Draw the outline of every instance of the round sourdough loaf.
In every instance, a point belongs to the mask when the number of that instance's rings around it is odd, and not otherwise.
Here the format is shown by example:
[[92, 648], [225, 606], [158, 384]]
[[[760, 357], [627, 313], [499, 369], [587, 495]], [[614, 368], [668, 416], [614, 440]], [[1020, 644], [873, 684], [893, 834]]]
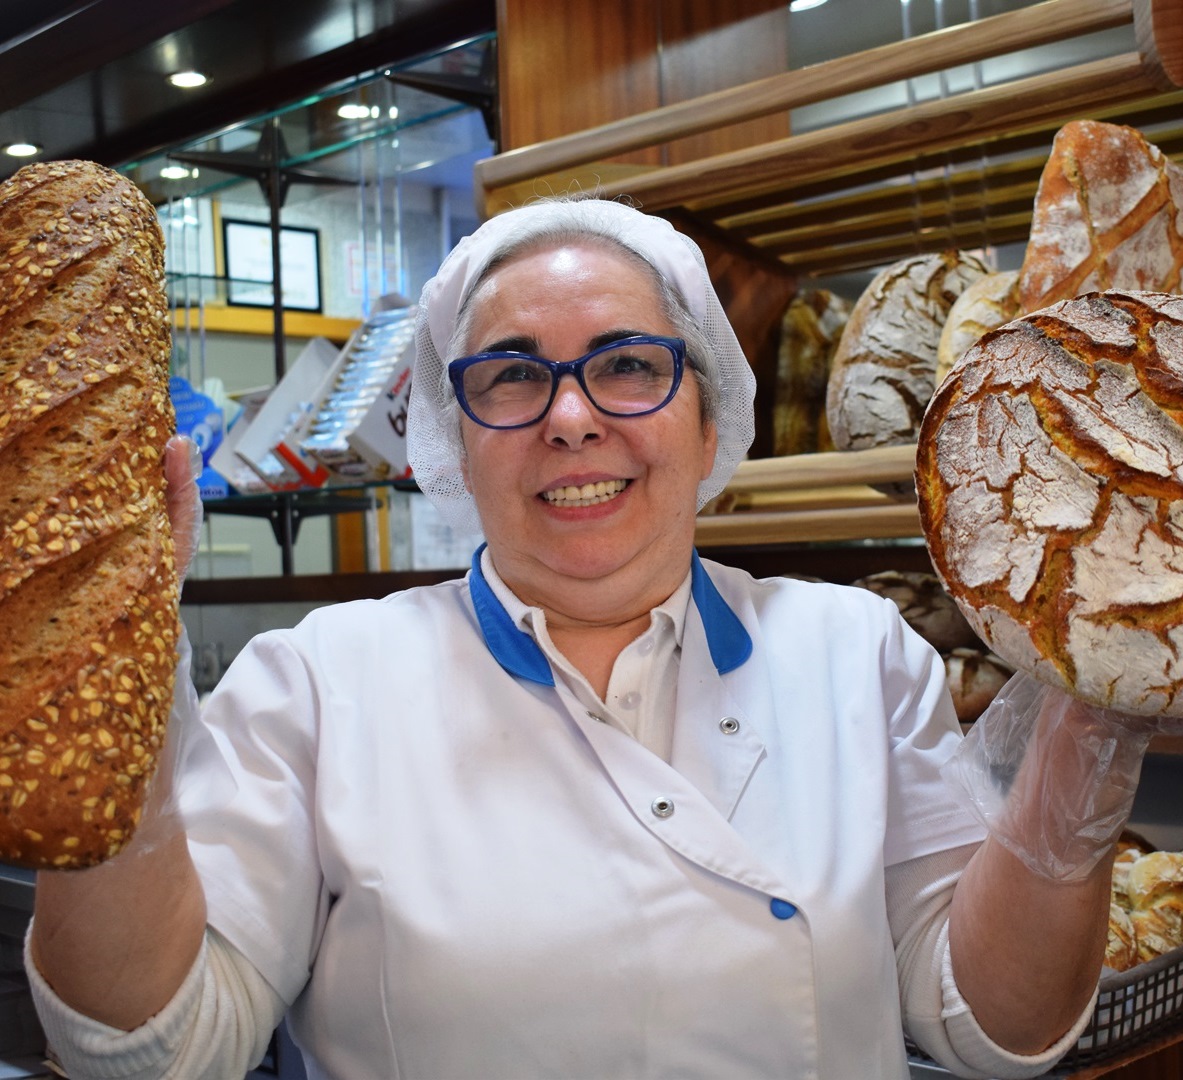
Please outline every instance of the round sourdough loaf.
[[831, 365], [826, 401], [826, 415], [833, 444], [839, 451], [915, 443], [923, 412], [934, 390], [939, 340], [951, 306], [966, 287], [988, 271], [984, 264], [969, 254], [953, 250], [905, 258], [879, 272], [857, 300], [843, 331]]
[[1146, 292], [1107, 292], [1061, 302], [992, 330], [970, 349], [937, 390], [923, 420], [918, 447], [916, 483], [924, 532], [935, 569], [981, 638], [1008, 663], [1093, 703], [1132, 713], [1183, 716], [1183, 297]]
[[154, 209], [131, 181], [90, 162], [51, 162], [25, 167], [0, 186], [0, 861], [36, 867], [81, 868], [117, 854], [135, 829], [170, 710], [178, 635], [178, 585], [166, 507], [161, 451], [174, 429], [168, 386], [170, 343], [163, 279], [163, 239]]

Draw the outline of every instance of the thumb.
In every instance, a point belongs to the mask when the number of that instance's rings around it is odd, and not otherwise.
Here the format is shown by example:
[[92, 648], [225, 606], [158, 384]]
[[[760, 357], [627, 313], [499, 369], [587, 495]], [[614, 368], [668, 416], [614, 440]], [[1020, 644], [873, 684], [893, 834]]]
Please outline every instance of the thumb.
[[164, 471], [167, 484], [167, 510], [172, 528], [179, 579], [183, 581], [191, 565], [199, 544], [203, 518], [202, 506], [197, 480], [202, 471], [202, 454], [196, 443], [186, 436], [175, 435], [166, 443], [164, 455]]

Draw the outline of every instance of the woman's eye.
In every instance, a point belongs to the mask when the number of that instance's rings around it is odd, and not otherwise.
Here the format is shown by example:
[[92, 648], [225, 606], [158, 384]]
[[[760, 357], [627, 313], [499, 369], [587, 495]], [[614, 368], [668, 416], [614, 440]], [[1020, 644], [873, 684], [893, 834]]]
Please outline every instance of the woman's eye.
[[614, 354], [605, 366], [605, 373], [609, 375], [623, 376], [648, 374], [652, 371], [653, 365], [642, 357], [631, 354]]
[[515, 363], [506, 365], [497, 371], [492, 381], [493, 385], [512, 383], [531, 382], [540, 380], [542, 376], [540, 370], [537, 366], [526, 363]]

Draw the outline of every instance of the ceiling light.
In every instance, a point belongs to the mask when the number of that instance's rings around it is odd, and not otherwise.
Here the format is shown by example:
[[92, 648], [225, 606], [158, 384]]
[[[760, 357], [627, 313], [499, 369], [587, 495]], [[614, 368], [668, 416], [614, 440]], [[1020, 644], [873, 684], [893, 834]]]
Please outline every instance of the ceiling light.
[[393, 105], [389, 107], [388, 114], [390, 119], [396, 119], [399, 113], [398, 107]]
[[40, 152], [41, 147], [31, 143], [19, 142], [15, 142], [4, 146], [4, 152], [9, 155], [15, 157], [27, 157], [32, 156]]
[[199, 72], [193, 71], [181, 71], [173, 74], [169, 76], [169, 81], [173, 86], [186, 89], [199, 87], [205, 85], [208, 80], [207, 76]]
[[173, 180], [177, 180], [186, 179], [193, 175], [191, 170], [181, 165], [169, 165], [162, 168], [159, 175], [164, 179]]
[[347, 103], [340, 106], [337, 111], [337, 115], [343, 119], [352, 120], [368, 119], [371, 115], [370, 108], [364, 105], [353, 103]]
[[813, 9], [822, 6], [828, 0], [790, 0], [789, 9], [790, 13], [797, 13]]

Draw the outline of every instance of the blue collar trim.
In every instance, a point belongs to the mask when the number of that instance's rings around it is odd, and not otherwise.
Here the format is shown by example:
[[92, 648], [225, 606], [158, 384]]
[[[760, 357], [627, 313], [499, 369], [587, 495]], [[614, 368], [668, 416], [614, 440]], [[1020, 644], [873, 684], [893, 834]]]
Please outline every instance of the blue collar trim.
[[[500, 665], [512, 675], [546, 686], [554, 686], [554, 677], [545, 655], [531, 636], [516, 626], [491, 589], [480, 567], [481, 555], [486, 545], [482, 544], [474, 554], [469, 582], [470, 592], [480, 627], [488, 648]], [[752, 654], [752, 641], [742, 623], [720, 594], [703, 568], [697, 552], [692, 552], [691, 592], [703, 623], [712, 660], [719, 674], [726, 674], [743, 664]]]
[[719, 674], [725, 674], [739, 667], [751, 656], [753, 647], [751, 638], [739, 618], [725, 601], [704, 569], [696, 551], [692, 555], [692, 570], [691, 591], [703, 624], [712, 660]]
[[501, 666], [512, 675], [546, 686], [554, 686], [554, 679], [549, 663], [541, 649], [529, 634], [517, 627], [491, 589], [480, 567], [481, 554], [487, 545], [482, 543], [474, 553], [469, 584], [472, 600], [487, 647]]

